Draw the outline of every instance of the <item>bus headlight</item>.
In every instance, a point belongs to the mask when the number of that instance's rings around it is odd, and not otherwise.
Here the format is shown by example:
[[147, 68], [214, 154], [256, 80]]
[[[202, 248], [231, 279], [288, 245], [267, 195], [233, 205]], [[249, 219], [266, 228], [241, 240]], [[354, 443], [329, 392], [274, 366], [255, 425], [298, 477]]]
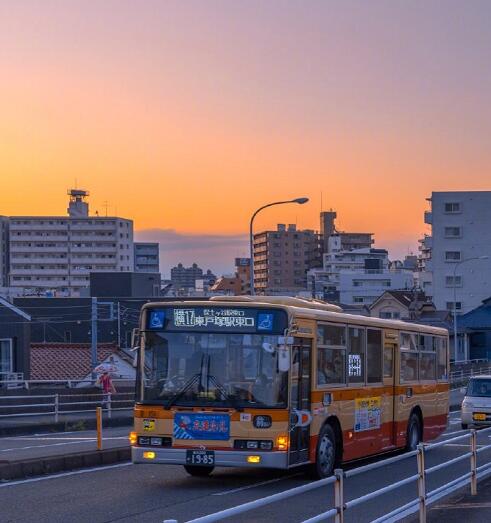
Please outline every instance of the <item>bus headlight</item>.
[[145, 451], [143, 454], [143, 458], [146, 459], [155, 459], [156, 455], [156, 453], [152, 451]]
[[257, 455], [249, 455], [251, 456], [247, 456], [247, 462], [255, 464], [260, 463], [261, 459], [261, 457]]
[[136, 445], [137, 443], [137, 436], [136, 432], [130, 432], [128, 437], [130, 445]]

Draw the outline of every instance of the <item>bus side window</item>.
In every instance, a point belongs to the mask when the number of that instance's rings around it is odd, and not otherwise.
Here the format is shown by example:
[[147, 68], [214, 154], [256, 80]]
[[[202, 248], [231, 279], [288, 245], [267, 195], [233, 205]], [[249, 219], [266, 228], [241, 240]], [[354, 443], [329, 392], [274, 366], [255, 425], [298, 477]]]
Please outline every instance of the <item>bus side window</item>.
[[378, 383], [382, 382], [382, 330], [367, 329], [367, 383]]
[[394, 356], [394, 348], [392, 344], [388, 344], [384, 346], [384, 361], [383, 365], [384, 373], [384, 378], [393, 378]]

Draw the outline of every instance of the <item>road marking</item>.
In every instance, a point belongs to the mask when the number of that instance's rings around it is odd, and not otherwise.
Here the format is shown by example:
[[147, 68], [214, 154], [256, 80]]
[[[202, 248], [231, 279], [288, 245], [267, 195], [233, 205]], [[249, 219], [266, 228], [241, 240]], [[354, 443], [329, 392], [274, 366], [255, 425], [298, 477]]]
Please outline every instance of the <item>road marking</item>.
[[305, 474], [301, 473], [297, 473], [292, 475], [291, 475], [280, 478], [277, 478], [261, 482], [256, 483], [242, 487], [237, 488], [212, 494], [214, 496], [221, 496], [238, 492], [264, 485], [278, 482]]
[[[448, 433], [445, 433], [441, 436], [449, 436], [463, 432], [466, 432], [464, 431], [468, 429], [462, 429], [460, 430]], [[443, 439], [442, 441], [444, 441]]]
[[16, 486], [17, 485], [42, 481], [64, 477], [83, 474], [92, 472], [96, 472], [115, 468], [119, 468], [126, 467], [132, 465], [131, 461], [123, 463], [98, 467], [91, 468], [50, 475], [33, 478], [22, 480], [14, 481], [6, 483], [0, 483], [0, 488]]

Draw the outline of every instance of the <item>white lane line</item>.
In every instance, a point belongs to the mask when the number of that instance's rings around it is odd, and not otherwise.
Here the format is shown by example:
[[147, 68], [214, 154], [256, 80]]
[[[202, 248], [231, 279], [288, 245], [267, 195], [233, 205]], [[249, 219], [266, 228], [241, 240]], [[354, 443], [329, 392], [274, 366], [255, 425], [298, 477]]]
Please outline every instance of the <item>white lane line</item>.
[[[467, 429], [463, 430], [464, 429], [448, 433], [443, 434], [443, 436], [449, 436], [463, 432]], [[443, 441], [445, 440], [440, 440]]]
[[131, 461], [123, 463], [98, 467], [67, 472], [22, 480], [14, 481], [6, 483], [0, 483], [0, 488], [16, 486], [17, 485], [42, 481], [64, 477], [83, 474], [92, 472], [96, 472], [115, 468], [119, 468], [126, 467], [132, 465]]
[[277, 478], [261, 482], [260, 482], [245, 486], [212, 494], [214, 496], [221, 496], [238, 492], [264, 485], [278, 482], [282, 481], [286, 479], [290, 479], [305, 474], [301, 473], [291, 475], [280, 478]]
[[449, 424], [450, 423], [452, 425], [454, 425], [460, 423], [460, 419], [455, 419], [457, 420], [450, 420]]
[[17, 447], [5, 449], [1, 449], [0, 452], [19, 451], [23, 450], [27, 450], [37, 448], [45, 448], [59, 446], [74, 444], [86, 443], [87, 442], [74, 441], [70, 441], [72, 442], [52, 443], [54, 444], [42, 445], [33, 445], [22, 447]]

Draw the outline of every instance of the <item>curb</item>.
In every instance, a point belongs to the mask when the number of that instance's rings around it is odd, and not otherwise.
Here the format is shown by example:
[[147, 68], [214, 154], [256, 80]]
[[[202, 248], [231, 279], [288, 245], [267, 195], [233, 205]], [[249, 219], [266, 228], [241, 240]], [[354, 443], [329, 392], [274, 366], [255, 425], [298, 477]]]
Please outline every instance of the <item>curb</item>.
[[[0, 427], [0, 436], [6, 436], [27, 435], [39, 432], [58, 432], [79, 431], [96, 429], [96, 418], [92, 419], [86, 419], [45, 423], [25, 425], [21, 425], [9, 427]], [[123, 417], [108, 419], [106, 416], [103, 420], [103, 427], [117, 427], [132, 426], [133, 422], [133, 416], [129, 416], [127, 417]]]
[[89, 451], [78, 453], [64, 455], [9, 462], [5, 463], [0, 462], [0, 481], [23, 479], [32, 476], [36, 476], [84, 468], [88, 468], [122, 462], [129, 461], [131, 457], [131, 450], [129, 446], [98, 451]]

